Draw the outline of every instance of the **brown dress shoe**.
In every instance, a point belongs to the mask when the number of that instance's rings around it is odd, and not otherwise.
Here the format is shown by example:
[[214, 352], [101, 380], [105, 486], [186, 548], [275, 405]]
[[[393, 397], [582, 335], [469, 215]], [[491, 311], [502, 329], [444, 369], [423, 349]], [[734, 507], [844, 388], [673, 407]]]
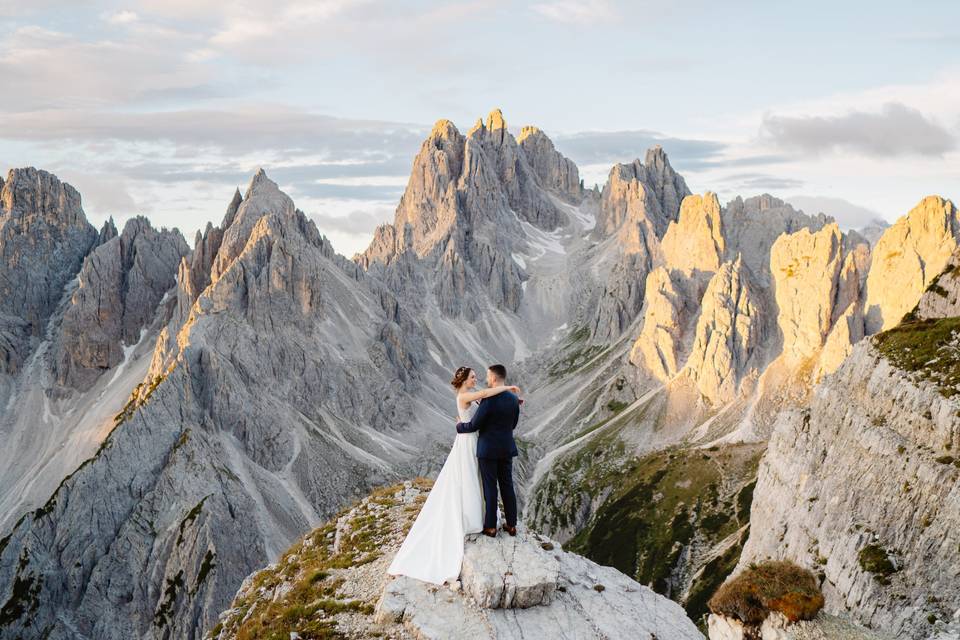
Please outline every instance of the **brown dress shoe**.
[[502, 527], [504, 531], [505, 531], [511, 536], [516, 536], [517, 534], [517, 530], [515, 526], [509, 526], [505, 523]]
[[497, 529], [495, 528], [485, 528], [481, 530], [483, 534], [491, 538], [496, 537], [497, 533]]

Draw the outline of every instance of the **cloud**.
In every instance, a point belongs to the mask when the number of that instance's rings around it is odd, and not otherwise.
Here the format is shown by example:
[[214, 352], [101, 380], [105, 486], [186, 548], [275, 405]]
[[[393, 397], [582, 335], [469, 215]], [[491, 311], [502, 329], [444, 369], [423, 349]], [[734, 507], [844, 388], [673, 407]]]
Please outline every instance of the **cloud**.
[[121, 11], [110, 12], [106, 12], [101, 16], [105, 22], [114, 25], [124, 25], [133, 23], [138, 21], [139, 17], [137, 13], [127, 10], [119, 10]]
[[743, 173], [732, 174], [719, 179], [720, 182], [731, 185], [732, 189], [740, 189], [750, 191], [765, 190], [770, 191], [774, 191], [797, 188], [803, 186], [804, 182], [798, 179], [772, 175], [764, 173], [747, 172]]
[[290, 194], [297, 203], [298, 207], [314, 220], [321, 233], [328, 237], [336, 250], [343, 255], [348, 256], [364, 251], [369, 245], [375, 229], [382, 224], [393, 221], [397, 201], [375, 201], [338, 198], [312, 198], [305, 195], [297, 188], [290, 190]]
[[339, 215], [334, 215], [323, 213], [313, 213], [309, 216], [315, 221], [318, 227], [323, 233], [328, 234], [334, 231], [338, 231], [348, 234], [361, 235], [369, 239], [377, 227], [393, 219], [393, 210], [387, 207], [376, 210], [355, 210]]
[[414, 156], [426, 132], [426, 127], [406, 123], [338, 118], [280, 105], [247, 105], [228, 110], [188, 109], [174, 111], [110, 112], [95, 110], [48, 110], [7, 115], [0, 137], [13, 140], [44, 142], [80, 142], [103, 143], [107, 141], [161, 143], [172, 144], [184, 153], [195, 154], [198, 149], [212, 148], [223, 154], [258, 153], [262, 158], [274, 151], [300, 155], [308, 154], [327, 161], [382, 162], [396, 155]]
[[6, 86], [17, 88], [6, 92], [0, 106], [0, 112], [9, 113], [54, 109], [115, 108], [144, 101], [167, 92], [178, 93], [216, 84], [218, 79], [210, 68], [190, 62], [178, 52], [196, 48], [196, 37], [167, 29], [156, 31], [129, 22], [120, 39], [84, 39], [73, 35], [36, 26], [20, 26], [0, 40], [0, 73]]
[[764, 118], [761, 135], [779, 147], [813, 155], [836, 151], [847, 152], [874, 157], [927, 156], [940, 156], [956, 148], [956, 139], [952, 133], [917, 110], [895, 101], [883, 105], [879, 112], [853, 111], [837, 116], [787, 116], [769, 115]]
[[706, 163], [717, 161], [726, 147], [725, 143], [708, 140], [671, 137], [657, 132], [644, 130], [633, 131], [587, 132], [559, 135], [553, 139], [557, 148], [579, 165], [604, 164], [612, 165], [618, 162], [630, 162], [637, 158], [643, 158], [647, 149], [658, 144], [663, 147], [675, 167], [689, 169], [697, 168]]
[[883, 216], [878, 212], [869, 208], [858, 205], [842, 198], [811, 195], [794, 195], [785, 199], [796, 208], [801, 209], [805, 212], [812, 215], [822, 212], [834, 218], [843, 229], [859, 229], [869, 225], [877, 224], [886, 225]]
[[606, 0], [557, 0], [559, 1], [534, 4], [532, 8], [535, 12], [550, 20], [561, 23], [578, 25], [605, 22], [613, 19], [616, 15], [611, 4]]

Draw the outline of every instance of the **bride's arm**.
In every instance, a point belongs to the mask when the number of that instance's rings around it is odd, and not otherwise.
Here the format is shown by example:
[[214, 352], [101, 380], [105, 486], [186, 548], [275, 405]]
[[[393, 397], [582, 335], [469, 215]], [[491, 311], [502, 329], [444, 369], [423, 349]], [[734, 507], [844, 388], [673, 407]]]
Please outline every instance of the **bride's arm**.
[[459, 395], [460, 400], [464, 403], [467, 403], [497, 395], [507, 390], [519, 395], [520, 391], [519, 387], [511, 385], [504, 385], [470, 392], [464, 392]]

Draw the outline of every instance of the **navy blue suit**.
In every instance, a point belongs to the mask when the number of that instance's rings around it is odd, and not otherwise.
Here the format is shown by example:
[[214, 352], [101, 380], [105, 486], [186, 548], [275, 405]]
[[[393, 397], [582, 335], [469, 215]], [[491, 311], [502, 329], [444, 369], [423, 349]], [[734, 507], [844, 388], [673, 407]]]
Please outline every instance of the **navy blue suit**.
[[508, 526], [517, 526], [517, 503], [512, 474], [512, 457], [519, 455], [512, 433], [519, 420], [519, 399], [513, 393], [507, 391], [482, 400], [470, 423], [457, 423], [457, 433], [478, 432], [477, 455], [482, 480], [485, 506], [484, 528], [491, 529], [496, 527], [497, 487], [503, 500], [506, 522]]

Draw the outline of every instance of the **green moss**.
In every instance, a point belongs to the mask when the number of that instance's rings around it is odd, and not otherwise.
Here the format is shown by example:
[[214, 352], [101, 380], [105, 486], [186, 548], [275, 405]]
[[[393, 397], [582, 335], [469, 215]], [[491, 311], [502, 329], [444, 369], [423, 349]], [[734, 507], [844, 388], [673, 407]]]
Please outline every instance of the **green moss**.
[[182, 545], [184, 531], [185, 527], [196, 519], [201, 512], [205, 501], [211, 494], [209, 494], [203, 498], [193, 507], [181, 521], [179, 525], [179, 532], [176, 544], [178, 546]]
[[569, 335], [567, 339], [568, 344], [574, 344], [586, 341], [590, 335], [590, 330], [585, 324], [573, 330]]
[[18, 565], [17, 571], [15, 575], [10, 597], [0, 609], [0, 628], [8, 626], [24, 617], [34, 614], [39, 606], [39, 596], [42, 584], [34, 575], [26, 572], [29, 562], [26, 550], [22, 551]]
[[622, 402], [616, 400], [612, 400], [605, 405], [611, 411], [616, 414], [622, 411], [628, 407], [630, 403]]
[[148, 383], [142, 382], [137, 385], [132, 392], [128, 401], [120, 412], [114, 416], [115, 427], [127, 421], [132, 417], [136, 410], [145, 405], [154, 392], [167, 377], [172, 369], [167, 374], [157, 375]]
[[860, 550], [858, 556], [859, 564], [864, 571], [883, 577], [889, 576], [897, 571], [886, 550], [878, 545], [874, 544], [868, 544]]
[[750, 512], [753, 495], [756, 485], [756, 480], [753, 480], [742, 488], [737, 494], [736, 505], [737, 503], [737, 519], [739, 523], [744, 524], [749, 522]]
[[187, 444], [190, 438], [191, 430], [187, 427], [181, 434], [171, 451], [171, 454]]
[[880, 353], [894, 365], [922, 380], [928, 381], [936, 385], [942, 395], [950, 397], [956, 394], [960, 388], [960, 350], [950, 345], [960, 330], [960, 318], [942, 318], [936, 319], [905, 322], [894, 328], [876, 335], [873, 340]]
[[571, 351], [552, 364], [548, 369], [548, 375], [550, 379], [555, 379], [590, 368], [587, 365], [593, 365], [600, 357], [608, 352], [611, 348], [598, 345], [590, 345], [571, 350]]
[[176, 602], [178, 590], [184, 586], [183, 575], [183, 571], [181, 570], [172, 578], [166, 578], [166, 587], [164, 591], [164, 599], [158, 608], [155, 613], [153, 622], [155, 626], [162, 628], [168, 624], [168, 619], [172, 614]]
[[216, 555], [212, 550], [208, 550], [205, 555], [198, 573], [195, 586], [193, 591], [195, 594], [207, 577], [210, 571], [216, 567], [214, 562]]

